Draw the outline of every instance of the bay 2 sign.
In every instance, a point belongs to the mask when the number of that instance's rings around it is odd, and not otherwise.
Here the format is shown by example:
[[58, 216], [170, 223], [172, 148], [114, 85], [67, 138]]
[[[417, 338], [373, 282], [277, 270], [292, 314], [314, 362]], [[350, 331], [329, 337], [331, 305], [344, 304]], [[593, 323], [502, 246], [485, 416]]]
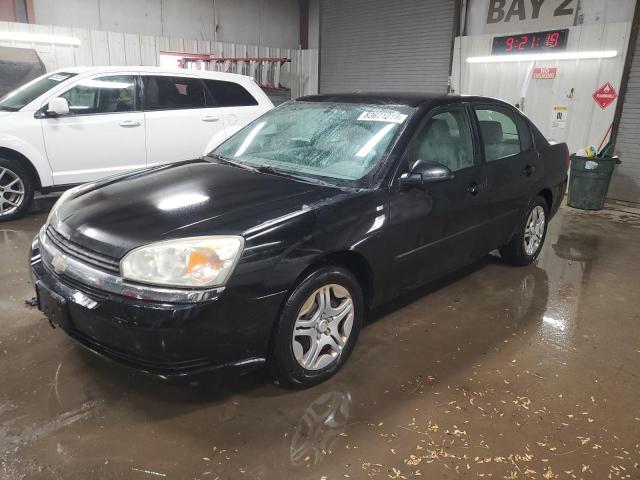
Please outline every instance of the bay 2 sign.
[[488, 0], [488, 4], [485, 28], [485, 33], [532, 31], [538, 29], [545, 29], [571, 27], [574, 23], [578, 0]]

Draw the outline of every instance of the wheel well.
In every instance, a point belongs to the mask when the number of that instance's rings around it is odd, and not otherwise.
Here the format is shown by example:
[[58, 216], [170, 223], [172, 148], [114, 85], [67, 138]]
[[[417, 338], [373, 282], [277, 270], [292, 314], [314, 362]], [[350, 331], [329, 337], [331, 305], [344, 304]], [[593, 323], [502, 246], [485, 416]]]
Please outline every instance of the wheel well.
[[296, 285], [311, 272], [322, 266], [331, 264], [340, 266], [350, 271], [356, 277], [362, 288], [365, 304], [368, 308], [372, 304], [373, 296], [373, 274], [370, 266], [365, 257], [358, 253], [350, 250], [344, 250], [328, 254], [317, 260], [303, 271], [296, 280]]
[[3, 147], [0, 147], [0, 156], [3, 157], [24, 162], [26, 169], [33, 179], [35, 183], [35, 189], [41, 189], [41, 181], [37, 171], [29, 159], [20, 153], [14, 150]]
[[553, 203], [553, 197], [552, 193], [550, 189], [544, 189], [538, 193], [538, 195], [544, 198], [547, 204], [549, 213], [551, 211]]

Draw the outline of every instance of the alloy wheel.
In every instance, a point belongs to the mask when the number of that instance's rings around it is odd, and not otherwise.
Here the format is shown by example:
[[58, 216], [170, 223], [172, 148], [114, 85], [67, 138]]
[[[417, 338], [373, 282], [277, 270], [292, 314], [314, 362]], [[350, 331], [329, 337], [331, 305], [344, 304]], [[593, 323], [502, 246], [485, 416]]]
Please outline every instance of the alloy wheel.
[[25, 198], [25, 185], [19, 176], [11, 170], [5, 167], [0, 167], [0, 217], [14, 213], [22, 204]]
[[545, 223], [546, 221], [544, 209], [541, 205], [536, 205], [529, 214], [524, 233], [524, 243], [525, 253], [529, 256], [534, 255], [540, 246], [542, 242], [545, 231]]
[[294, 327], [292, 342], [293, 353], [299, 365], [308, 370], [319, 370], [330, 365], [338, 360], [350, 336], [354, 320], [354, 305], [353, 300], [348, 290], [337, 284], [328, 284], [317, 289], [309, 296], [299, 311]]

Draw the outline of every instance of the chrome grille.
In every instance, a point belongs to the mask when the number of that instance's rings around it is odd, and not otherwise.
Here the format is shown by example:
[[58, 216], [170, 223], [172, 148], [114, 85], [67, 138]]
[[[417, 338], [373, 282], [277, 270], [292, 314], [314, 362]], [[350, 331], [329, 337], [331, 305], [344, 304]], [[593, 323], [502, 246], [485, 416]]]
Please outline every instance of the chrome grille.
[[67, 255], [76, 259], [81, 262], [96, 268], [112, 273], [119, 274], [119, 260], [93, 251], [68, 240], [63, 237], [50, 226], [46, 229], [46, 235], [56, 248]]

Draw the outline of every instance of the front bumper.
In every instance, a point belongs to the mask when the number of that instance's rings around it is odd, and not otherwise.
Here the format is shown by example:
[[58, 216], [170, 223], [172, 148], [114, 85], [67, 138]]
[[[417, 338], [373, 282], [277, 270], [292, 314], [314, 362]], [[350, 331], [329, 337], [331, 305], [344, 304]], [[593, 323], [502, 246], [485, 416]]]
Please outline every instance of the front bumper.
[[234, 368], [244, 371], [258, 368], [265, 363], [271, 328], [278, 312], [284, 292], [253, 298], [226, 290], [201, 302], [175, 303], [153, 301], [116, 294], [87, 285], [63, 273], [56, 273], [50, 259], [63, 254], [49, 245], [46, 252], [40, 248], [40, 238], [36, 237], [31, 250], [31, 268], [40, 309], [47, 315], [52, 326], [58, 326], [83, 346], [100, 355], [149, 373], [168, 377], [180, 376], [225, 368]]

